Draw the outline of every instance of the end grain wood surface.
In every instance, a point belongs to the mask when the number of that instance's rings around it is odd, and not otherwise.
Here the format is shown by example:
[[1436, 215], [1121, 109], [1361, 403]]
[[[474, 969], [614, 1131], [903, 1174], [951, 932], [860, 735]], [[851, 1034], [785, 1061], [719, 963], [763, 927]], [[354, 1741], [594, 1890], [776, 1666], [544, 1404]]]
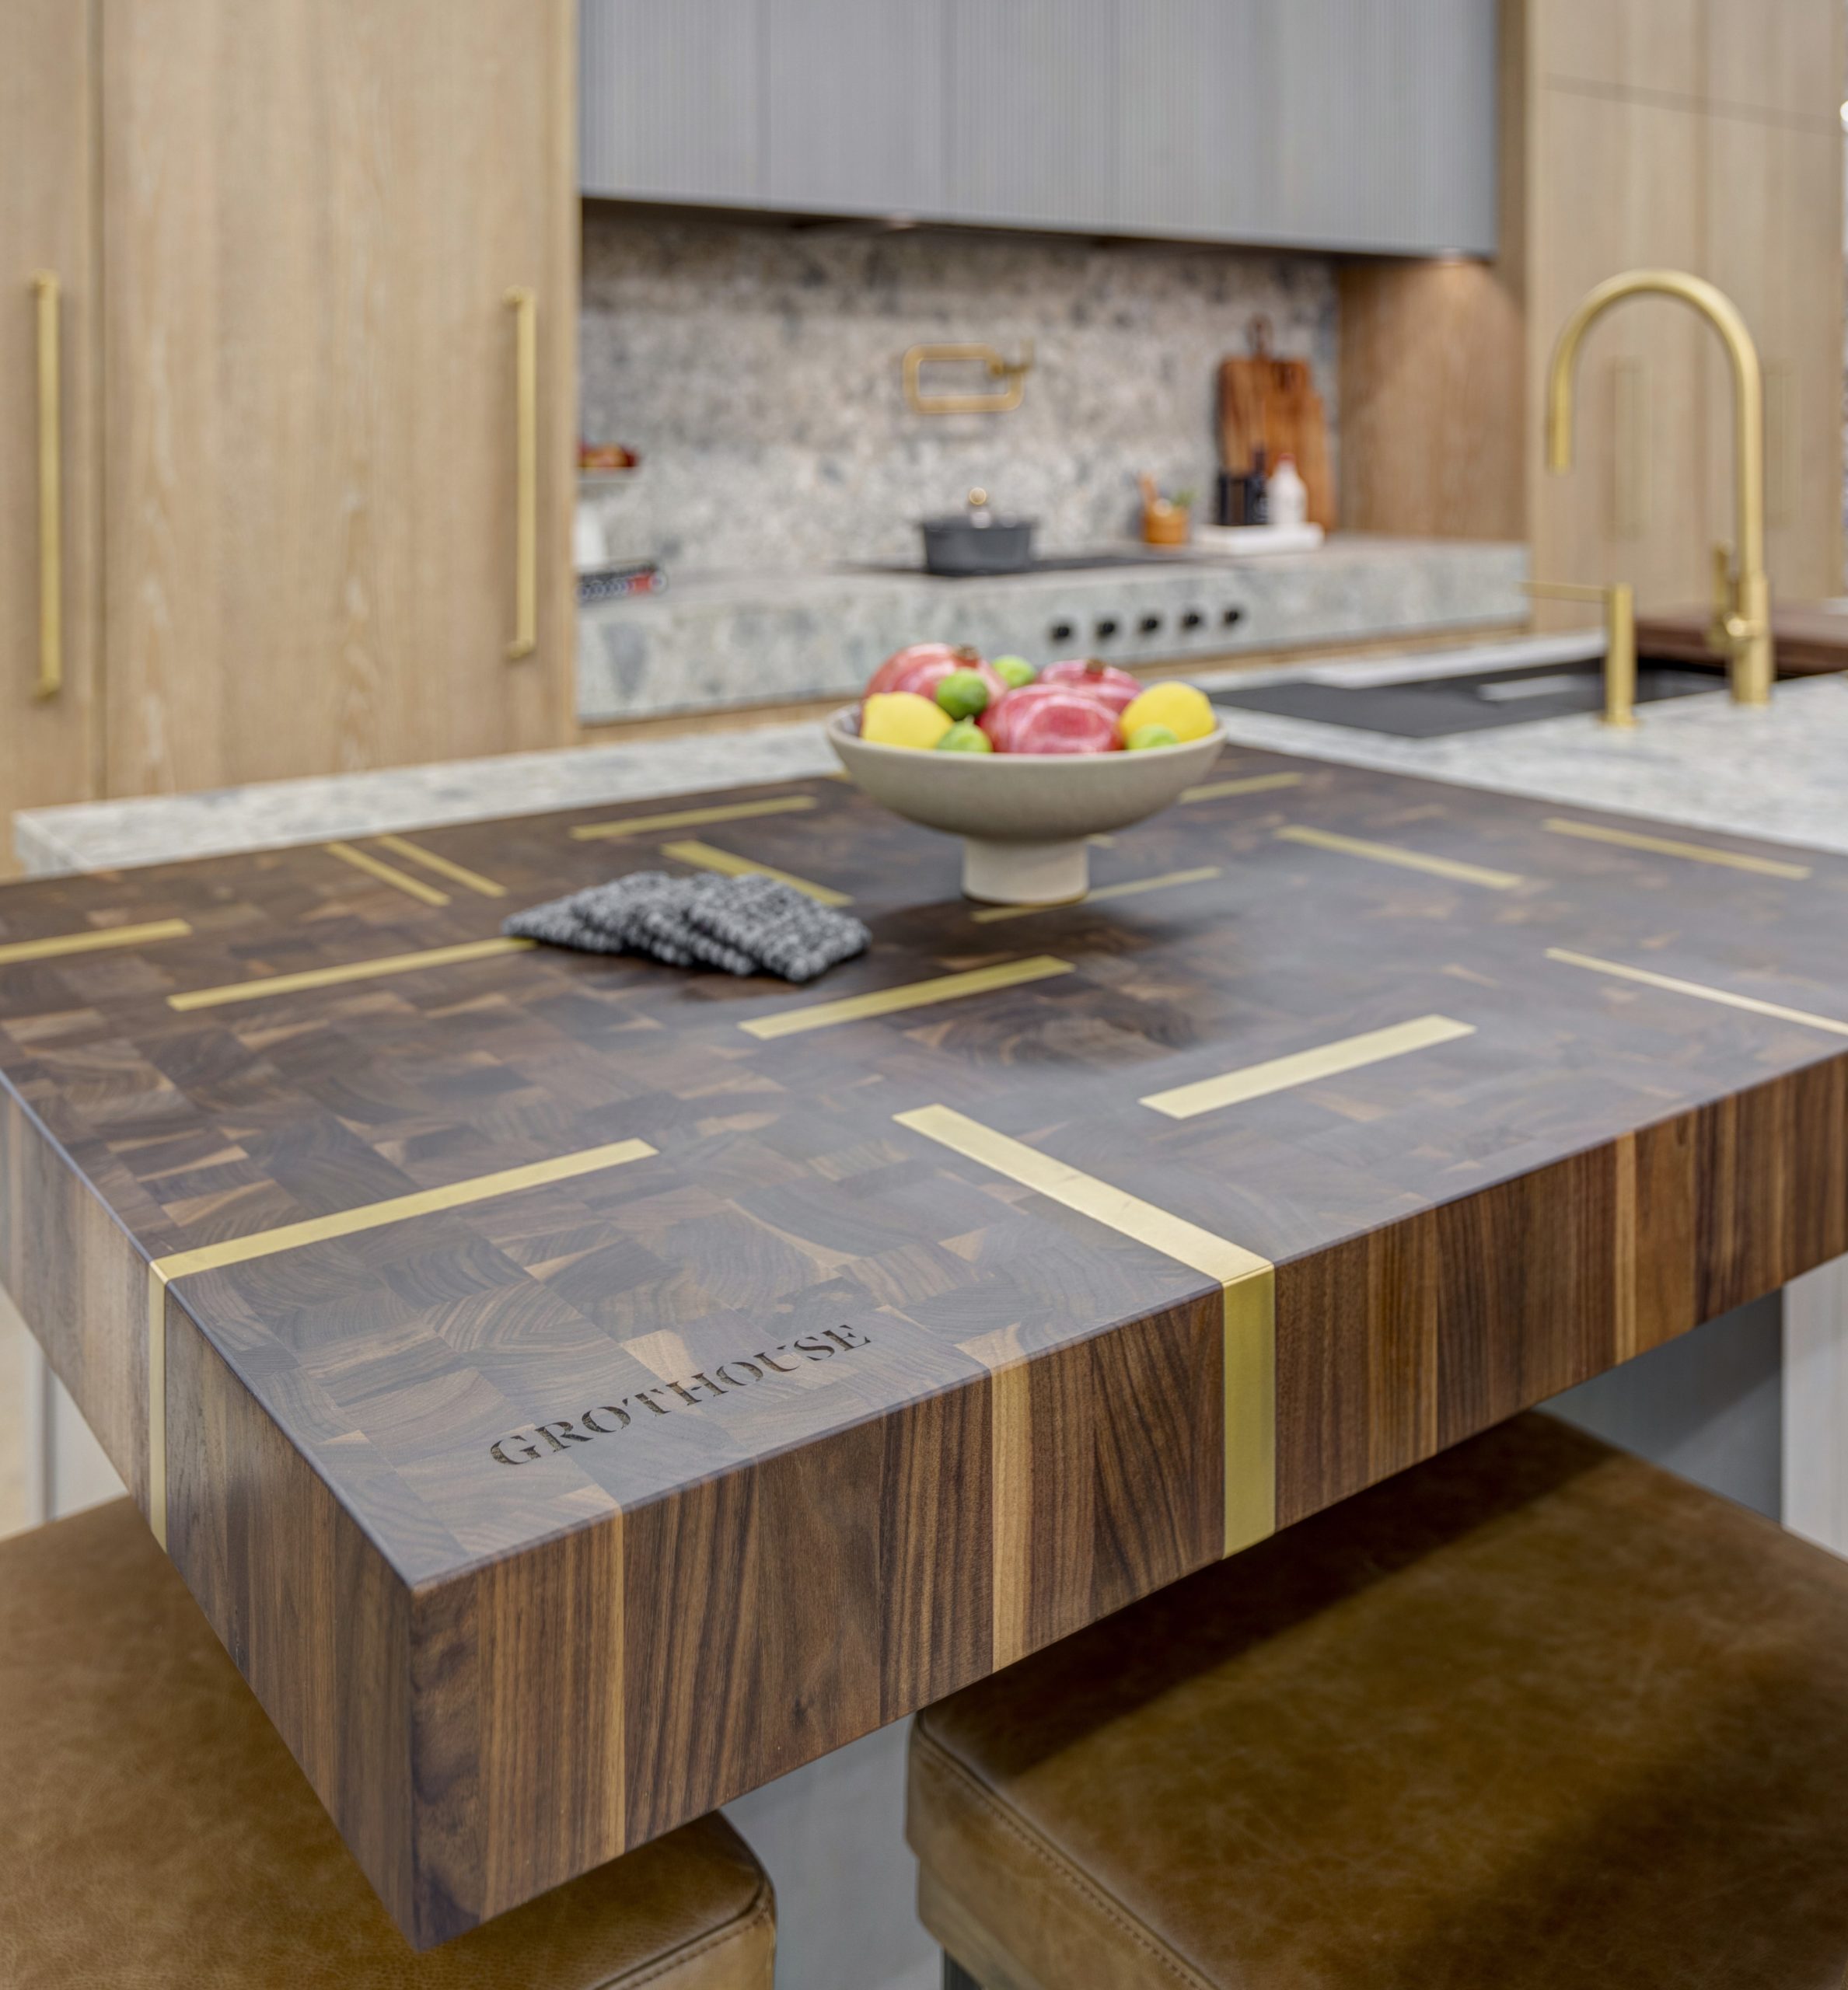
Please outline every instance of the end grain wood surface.
[[[1181, 805], [1098, 849], [1087, 902], [987, 920], [958, 896], [959, 850], [829, 780], [508, 821], [16, 885], [0, 892], [0, 1274], [400, 1923], [421, 1944], [455, 1933], [1546, 1397], [1848, 1249], [1848, 861], [1710, 836], [1637, 844], [1634, 824], [1354, 770], [1235, 751]], [[872, 927], [874, 950], [811, 990], [500, 942], [505, 910], [664, 858], [668, 843], [760, 863], [844, 894]], [[819, 1003], [848, 1005], [823, 1028], [770, 1028]]]

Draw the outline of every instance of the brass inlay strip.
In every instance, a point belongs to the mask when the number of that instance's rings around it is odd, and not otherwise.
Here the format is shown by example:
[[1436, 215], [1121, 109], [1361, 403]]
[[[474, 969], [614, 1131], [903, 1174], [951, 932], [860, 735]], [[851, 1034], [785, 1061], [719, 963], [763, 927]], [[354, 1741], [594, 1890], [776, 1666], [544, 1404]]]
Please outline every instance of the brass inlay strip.
[[850, 895], [698, 841], [683, 841], [662, 845], [662, 854], [676, 861], [732, 876], [763, 875], [789, 885], [824, 906], [840, 907], [853, 902]]
[[1553, 833], [1746, 871], [1799, 881], [1808, 878], [1812, 874], [1809, 866], [1715, 849], [1709, 847], [1568, 819], [1546, 819], [1543, 828]]
[[325, 851], [374, 878], [428, 905], [441, 906], [450, 903], [448, 894], [344, 842], [335, 841], [324, 845]]
[[1563, 949], [1549, 947], [1546, 957], [1556, 962], [1803, 1025], [1848, 1037], [1848, 1022], [1756, 998]]
[[1433, 1014], [1403, 1023], [1366, 1032], [1144, 1097], [1139, 1102], [1172, 1119], [1183, 1121], [1200, 1114], [1397, 1057], [1406, 1053], [1474, 1034], [1474, 1026]]
[[168, 997], [169, 1006], [183, 1011], [257, 999], [372, 978], [473, 961], [529, 949], [537, 943], [527, 939], [497, 936], [486, 939], [188, 991]]
[[1062, 904], [987, 906], [970, 913], [971, 920], [981, 923], [997, 921], [1210, 880], [1221, 875], [1220, 867], [1214, 866], [1185, 870], [1092, 889], [1079, 899], [1065, 901]]
[[497, 897], [506, 896], [506, 888], [482, 875], [396, 835], [381, 835], [376, 840], [399, 856], [482, 896]]
[[166, 1353], [165, 1293], [170, 1281], [190, 1274], [257, 1259], [319, 1242], [376, 1229], [421, 1215], [459, 1207], [651, 1157], [659, 1151], [645, 1140], [629, 1139], [390, 1199], [238, 1238], [227, 1239], [152, 1260], [148, 1266], [148, 1384], [150, 1522], [163, 1548], [166, 1534]]
[[959, 999], [1074, 972], [1073, 964], [1055, 957], [1038, 956], [883, 989], [742, 1022], [738, 1027], [760, 1039], [767, 1039]]
[[1495, 889], [1510, 889], [1525, 882], [1520, 875], [1416, 851], [1399, 846], [1351, 837], [1301, 825], [1286, 825], [1273, 832], [1280, 839]]
[[1274, 1269], [1261, 1256], [941, 1105], [894, 1115], [896, 1122], [1027, 1188], [1219, 1281], [1224, 1293], [1224, 1552], [1228, 1555], [1275, 1531]]
[[0, 944], [0, 965], [122, 948], [189, 936], [193, 930], [187, 920], [176, 918], [134, 925], [83, 931]]
[[620, 838], [638, 833], [810, 810], [817, 805], [813, 796], [798, 794], [742, 803], [712, 805], [650, 815], [631, 817], [576, 826], [568, 833], [574, 840], [587, 840]]
[[1221, 780], [1191, 787], [1182, 791], [1179, 801], [1189, 804], [1248, 794], [1268, 791], [1300, 785], [1307, 777], [1301, 773], [1284, 772]]

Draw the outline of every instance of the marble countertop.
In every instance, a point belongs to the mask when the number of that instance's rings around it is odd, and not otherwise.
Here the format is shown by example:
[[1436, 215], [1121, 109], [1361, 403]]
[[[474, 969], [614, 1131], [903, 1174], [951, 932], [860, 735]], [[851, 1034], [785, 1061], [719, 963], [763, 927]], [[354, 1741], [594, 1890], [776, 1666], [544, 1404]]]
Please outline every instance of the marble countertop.
[[[1782, 683], [1768, 710], [1744, 710], [1718, 691], [1645, 706], [1633, 732], [1615, 733], [1584, 715], [1429, 740], [1392, 738], [1330, 724], [1226, 708], [1221, 717], [1235, 742], [1554, 802], [1848, 852], [1848, 682], [1832, 677]], [[15, 849], [29, 874], [107, 868], [662, 796], [713, 787], [778, 781], [835, 771], [836, 762], [819, 722], [804, 722], [253, 786], [187, 795], [82, 804], [24, 812], [15, 818]], [[1375, 683], [1514, 662], [1540, 663], [1595, 655], [1597, 638], [1567, 635], [1413, 655], [1193, 674], [1203, 688], [1304, 677], [1335, 683]]]

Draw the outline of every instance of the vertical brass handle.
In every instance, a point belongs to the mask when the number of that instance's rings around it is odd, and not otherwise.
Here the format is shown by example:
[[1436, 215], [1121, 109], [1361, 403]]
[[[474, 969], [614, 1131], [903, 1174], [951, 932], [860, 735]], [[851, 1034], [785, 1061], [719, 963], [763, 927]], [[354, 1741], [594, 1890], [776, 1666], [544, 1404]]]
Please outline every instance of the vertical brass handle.
[[532, 288], [522, 286], [508, 290], [505, 302], [515, 314], [516, 456], [515, 634], [506, 650], [508, 660], [518, 660], [533, 654], [537, 644], [537, 377], [536, 295]]
[[60, 285], [55, 273], [40, 271], [31, 280], [36, 298], [40, 578], [40, 629], [39, 664], [34, 695], [42, 700], [57, 696], [62, 686], [61, 466], [61, 405], [59, 365]]

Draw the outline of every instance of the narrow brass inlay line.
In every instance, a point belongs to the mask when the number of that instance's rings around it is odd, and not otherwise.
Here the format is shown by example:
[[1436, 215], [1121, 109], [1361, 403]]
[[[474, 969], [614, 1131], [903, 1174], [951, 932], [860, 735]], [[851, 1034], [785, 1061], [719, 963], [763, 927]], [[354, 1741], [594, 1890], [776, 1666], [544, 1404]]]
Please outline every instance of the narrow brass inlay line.
[[896, 1122], [1060, 1204], [1219, 1281], [1224, 1293], [1224, 1552], [1228, 1555], [1269, 1534], [1275, 1529], [1275, 1413], [1274, 1268], [1268, 1259], [947, 1108], [934, 1105], [893, 1115]]
[[813, 796], [798, 794], [742, 803], [713, 805], [654, 815], [620, 819], [572, 827], [568, 834], [575, 840], [588, 840], [620, 838], [644, 833], [809, 810], [818, 805]]
[[0, 965], [128, 947], [189, 936], [194, 929], [186, 920], [174, 918], [155, 922], [66, 934], [0, 944]]
[[1088, 891], [1081, 898], [1064, 902], [1063, 905], [990, 906], [970, 913], [973, 922], [985, 923], [1013, 919], [1029, 915], [1210, 880], [1221, 875], [1219, 866], [1198, 868], [1099, 887]]
[[387, 885], [431, 906], [445, 906], [450, 902], [448, 894], [344, 842], [334, 841], [323, 846], [327, 852]]
[[1566, 819], [1547, 819], [1542, 826], [1548, 832], [1759, 874], [1800, 881], [1813, 875], [1809, 866], [1728, 851], [1680, 840], [1626, 831]]
[[767, 1039], [977, 995], [1073, 972], [1073, 964], [1054, 957], [1039, 956], [882, 989], [742, 1022], [738, 1027], [760, 1039]]
[[1299, 773], [1284, 772], [1215, 781], [1184, 789], [1179, 798], [1184, 805], [1238, 795], [1273, 791], [1300, 785], [1307, 777]]
[[853, 902], [850, 895], [696, 840], [669, 843], [662, 846], [662, 854], [676, 861], [732, 876], [763, 875], [791, 886], [823, 905], [840, 907]]
[[1403, 847], [1351, 837], [1301, 825], [1286, 825], [1273, 832], [1280, 839], [1495, 889], [1510, 889], [1525, 882], [1521, 875], [1415, 851]]
[[377, 840], [398, 855], [480, 895], [492, 897], [505, 896], [507, 889], [482, 875], [396, 835], [381, 835]]
[[174, 1253], [149, 1262], [148, 1349], [150, 1523], [162, 1547], [166, 1545], [166, 1290], [170, 1281], [190, 1274], [267, 1257], [312, 1244], [367, 1231], [421, 1215], [459, 1207], [651, 1157], [659, 1151], [645, 1140], [632, 1138], [380, 1201], [339, 1213]]
[[1403, 1054], [1473, 1034], [1475, 1026], [1433, 1014], [1403, 1023], [1366, 1032], [1144, 1097], [1139, 1102], [1176, 1120], [1182, 1119], [1399, 1056]]
[[1848, 1022], [1778, 1004], [1561, 948], [1546, 948], [1546, 958], [1591, 971], [1848, 1037]]
[[537, 943], [527, 939], [496, 936], [487, 939], [183, 992], [167, 997], [169, 1007], [183, 1011], [261, 998], [372, 978], [468, 962], [530, 949]]

